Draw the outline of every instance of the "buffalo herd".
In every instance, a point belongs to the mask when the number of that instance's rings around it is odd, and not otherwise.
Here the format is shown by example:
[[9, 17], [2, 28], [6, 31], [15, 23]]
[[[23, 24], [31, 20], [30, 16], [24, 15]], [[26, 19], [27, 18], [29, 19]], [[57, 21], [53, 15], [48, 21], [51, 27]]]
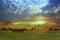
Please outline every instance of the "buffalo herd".
[[16, 29], [10, 28], [1, 28], [2, 31], [9, 31], [16, 32], [20, 32], [31, 31], [38, 30], [40, 29], [32, 28], [20, 28]]
[[[17, 29], [13, 28], [15, 29], [11, 28], [1, 28], [0, 30], [5, 31], [17, 32], [21, 32], [30, 31], [37, 31], [35, 30], [39, 31], [41, 29], [37, 28], [19, 28]], [[48, 31], [59, 31], [60, 29], [60, 28], [49, 28]]]
[[60, 31], [60, 27], [52, 27], [51, 29], [50, 27], [48, 31]]

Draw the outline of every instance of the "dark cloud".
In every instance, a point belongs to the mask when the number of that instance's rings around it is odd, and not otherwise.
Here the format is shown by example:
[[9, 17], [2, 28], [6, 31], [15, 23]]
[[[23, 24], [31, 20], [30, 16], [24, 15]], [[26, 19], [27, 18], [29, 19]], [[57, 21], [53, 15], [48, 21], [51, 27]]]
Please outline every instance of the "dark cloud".
[[[17, 5], [17, 8], [15, 4], [14, 6], [15, 2], [14, 3], [10, 3], [13, 1], [10, 1], [0, 0], [0, 22], [13, 21], [11, 22], [17, 21], [21, 21], [19, 22], [24, 21], [34, 21], [35, 19], [33, 18], [41, 16], [50, 18], [49, 22], [50, 20], [54, 20], [52, 21], [56, 22], [58, 23], [59, 22], [60, 23], [59, 19], [60, 21], [60, 18], [56, 19], [58, 18], [55, 18], [60, 16], [60, 0], [49, 0], [49, 2], [47, 6], [42, 8], [42, 12], [35, 12], [37, 13], [33, 12], [31, 14], [28, 13], [32, 11], [28, 9], [30, 9], [30, 8], [23, 5], [24, 6], [20, 6], [18, 7]], [[26, 10], [22, 7], [26, 7], [27, 10]], [[17, 3], [18, 5], [18, 2]], [[12, 8], [11, 9], [11, 7], [12, 7]], [[22, 8], [23, 8], [23, 9], [22, 10]], [[33, 13], [33, 16], [32, 14]], [[57, 21], [58, 21], [58, 22], [57, 22]]]

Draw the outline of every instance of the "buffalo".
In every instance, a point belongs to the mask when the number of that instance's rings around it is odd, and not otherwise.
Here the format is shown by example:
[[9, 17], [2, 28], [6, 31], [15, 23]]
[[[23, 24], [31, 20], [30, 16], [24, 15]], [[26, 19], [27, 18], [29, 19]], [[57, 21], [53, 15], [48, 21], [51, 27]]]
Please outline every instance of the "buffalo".
[[28, 30], [25, 28], [21, 28], [23, 29], [13, 29], [12, 32], [24, 32]]

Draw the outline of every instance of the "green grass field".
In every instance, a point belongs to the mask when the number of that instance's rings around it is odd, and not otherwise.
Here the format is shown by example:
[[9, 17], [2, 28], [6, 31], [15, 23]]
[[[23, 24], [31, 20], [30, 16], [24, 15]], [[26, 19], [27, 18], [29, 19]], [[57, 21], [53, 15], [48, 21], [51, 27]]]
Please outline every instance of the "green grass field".
[[23, 32], [12, 32], [4, 31], [0, 31], [0, 40], [60, 40], [60, 31], [48, 32], [36, 31]]

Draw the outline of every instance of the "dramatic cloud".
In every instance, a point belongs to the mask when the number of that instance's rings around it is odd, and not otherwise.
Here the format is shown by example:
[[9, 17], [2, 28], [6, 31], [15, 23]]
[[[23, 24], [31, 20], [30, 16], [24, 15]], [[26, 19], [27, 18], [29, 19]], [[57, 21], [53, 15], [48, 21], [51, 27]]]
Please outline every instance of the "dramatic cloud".
[[36, 0], [1, 0], [3, 1], [0, 0], [0, 11], [1, 9], [0, 14], [0, 22], [11, 21], [13, 22], [18, 21], [22, 22], [26, 21], [24, 22], [29, 21], [27, 22], [38, 20], [41, 18], [39, 17], [43, 17], [47, 18], [48, 21], [52, 21], [51, 20], [55, 22], [57, 22], [57, 19], [59, 23], [60, 21], [59, 22], [60, 18], [60, 0], [54, 1], [56, 0], [38, 0], [40, 1]]

